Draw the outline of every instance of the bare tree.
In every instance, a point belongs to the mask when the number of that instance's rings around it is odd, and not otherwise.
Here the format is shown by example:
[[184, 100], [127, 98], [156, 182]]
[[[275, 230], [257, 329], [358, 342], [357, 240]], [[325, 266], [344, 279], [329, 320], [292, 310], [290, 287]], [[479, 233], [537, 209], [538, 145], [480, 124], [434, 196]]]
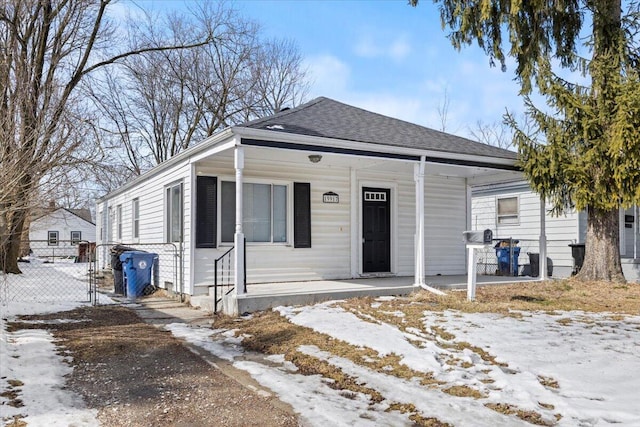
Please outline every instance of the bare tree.
[[[129, 174], [137, 175], [177, 154], [197, 142], [226, 127], [279, 111], [284, 106], [295, 106], [303, 101], [308, 89], [307, 72], [303, 69], [301, 55], [293, 42], [273, 40], [263, 42], [259, 37], [259, 26], [241, 17], [237, 12], [223, 3], [201, 3], [191, 16], [176, 14], [160, 18], [147, 14], [144, 33], [152, 34], [154, 38], [168, 38], [179, 43], [203, 26], [211, 27], [212, 43], [188, 50], [152, 52], [127, 59], [115, 73], [104, 74], [92, 87], [92, 94], [102, 114], [101, 124], [105, 146], [121, 150], [114, 160], [123, 162]], [[159, 18], [163, 25], [156, 25]]]
[[495, 121], [491, 123], [488, 123], [478, 120], [476, 124], [475, 128], [470, 128], [469, 131], [472, 138], [483, 143], [501, 148], [508, 149], [514, 147], [512, 130], [510, 126], [502, 121]]
[[86, 141], [78, 132], [78, 123], [83, 123], [84, 101], [77, 89], [87, 76], [106, 66], [146, 52], [192, 47], [210, 42], [209, 33], [200, 34], [188, 43], [178, 45], [141, 38], [135, 47], [121, 51], [113, 51], [117, 45], [115, 28], [106, 15], [110, 0], [4, 0], [0, 5], [0, 39], [3, 47], [0, 51], [0, 115], [2, 119], [0, 161], [2, 173], [2, 192], [0, 199], [0, 269], [6, 273], [20, 273], [17, 262], [20, 246], [20, 239], [31, 203], [45, 179], [53, 180], [58, 170], [86, 160], [79, 156]]

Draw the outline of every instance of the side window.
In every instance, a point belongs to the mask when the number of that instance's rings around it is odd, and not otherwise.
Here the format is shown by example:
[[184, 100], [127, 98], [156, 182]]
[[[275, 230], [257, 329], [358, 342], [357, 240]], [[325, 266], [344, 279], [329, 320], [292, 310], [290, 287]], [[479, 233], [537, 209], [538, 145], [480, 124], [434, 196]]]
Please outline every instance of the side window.
[[117, 205], [116, 208], [116, 230], [118, 242], [122, 240], [122, 205]]
[[165, 217], [166, 237], [169, 242], [178, 242], [182, 241], [183, 213], [183, 183], [179, 183], [165, 188]]
[[132, 236], [135, 240], [139, 238], [139, 200], [140, 199], [136, 198], [132, 200]]
[[59, 235], [58, 231], [48, 231], [48, 245], [51, 246], [58, 246], [59, 239]]
[[72, 245], [76, 245], [82, 240], [81, 237], [81, 231], [71, 231], [70, 240], [71, 238], [71, 243]]
[[497, 198], [497, 220], [498, 224], [519, 224], [519, 214], [518, 197], [507, 197], [505, 198]]

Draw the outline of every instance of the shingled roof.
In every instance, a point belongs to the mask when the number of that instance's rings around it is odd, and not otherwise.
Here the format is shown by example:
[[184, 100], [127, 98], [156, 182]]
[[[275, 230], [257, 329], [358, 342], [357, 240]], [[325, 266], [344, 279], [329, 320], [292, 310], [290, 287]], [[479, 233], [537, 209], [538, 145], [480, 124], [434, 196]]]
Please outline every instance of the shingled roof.
[[271, 116], [245, 123], [242, 127], [359, 142], [449, 153], [513, 159], [517, 158], [517, 153], [464, 138], [372, 112], [336, 101], [325, 97], [320, 97], [297, 107], [282, 111]]

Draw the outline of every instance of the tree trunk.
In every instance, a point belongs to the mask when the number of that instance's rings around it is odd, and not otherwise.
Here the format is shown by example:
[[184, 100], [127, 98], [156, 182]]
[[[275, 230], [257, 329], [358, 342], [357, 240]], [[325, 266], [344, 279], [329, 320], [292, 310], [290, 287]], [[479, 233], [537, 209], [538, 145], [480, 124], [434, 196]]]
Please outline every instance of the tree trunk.
[[589, 207], [588, 211], [587, 232], [586, 239], [584, 263], [579, 273], [577, 274], [576, 279], [586, 281], [605, 281], [619, 283], [624, 283], [626, 282], [622, 269], [620, 260], [619, 237], [619, 213], [618, 209], [605, 211]]

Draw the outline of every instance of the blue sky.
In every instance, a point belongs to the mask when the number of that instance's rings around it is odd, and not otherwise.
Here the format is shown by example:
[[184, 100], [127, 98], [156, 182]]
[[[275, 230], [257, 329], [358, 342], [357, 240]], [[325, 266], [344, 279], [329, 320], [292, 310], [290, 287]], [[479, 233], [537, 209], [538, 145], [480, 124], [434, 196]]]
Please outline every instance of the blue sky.
[[[488, 57], [476, 46], [467, 47], [459, 52], [452, 47], [440, 25], [438, 9], [428, 0], [423, 0], [417, 8], [409, 6], [406, 0], [237, 0], [228, 3], [246, 17], [260, 24], [264, 36], [291, 39], [297, 44], [305, 60], [312, 83], [308, 98], [324, 96], [372, 111], [441, 130], [445, 117], [445, 131], [468, 137], [479, 121], [488, 124], [501, 121], [506, 108], [518, 114], [522, 112], [522, 102], [517, 96], [518, 86], [513, 80], [513, 66], [504, 72], [495, 67], [490, 67]], [[137, 0], [139, 6], [157, 8], [185, 8], [185, 2], [178, 0]], [[446, 105], [446, 114], [440, 114]]]
[[313, 81], [309, 97], [324, 96], [373, 111], [437, 129], [442, 128], [440, 111], [448, 99], [445, 131], [466, 136], [479, 120], [487, 123], [500, 122], [506, 107], [515, 112], [522, 112], [522, 101], [517, 97], [518, 86], [513, 80], [513, 66], [503, 73], [499, 68], [490, 68], [488, 59], [477, 46], [468, 47], [459, 52], [454, 49], [441, 28], [438, 10], [431, 1], [423, 0], [417, 8], [410, 7], [405, 0], [348, 0], [344, 1], [280, 0], [273, 1], [255, 0], [239, 0], [233, 4], [246, 16], [260, 23], [265, 35], [291, 38], [297, 43], [304, 57]]

